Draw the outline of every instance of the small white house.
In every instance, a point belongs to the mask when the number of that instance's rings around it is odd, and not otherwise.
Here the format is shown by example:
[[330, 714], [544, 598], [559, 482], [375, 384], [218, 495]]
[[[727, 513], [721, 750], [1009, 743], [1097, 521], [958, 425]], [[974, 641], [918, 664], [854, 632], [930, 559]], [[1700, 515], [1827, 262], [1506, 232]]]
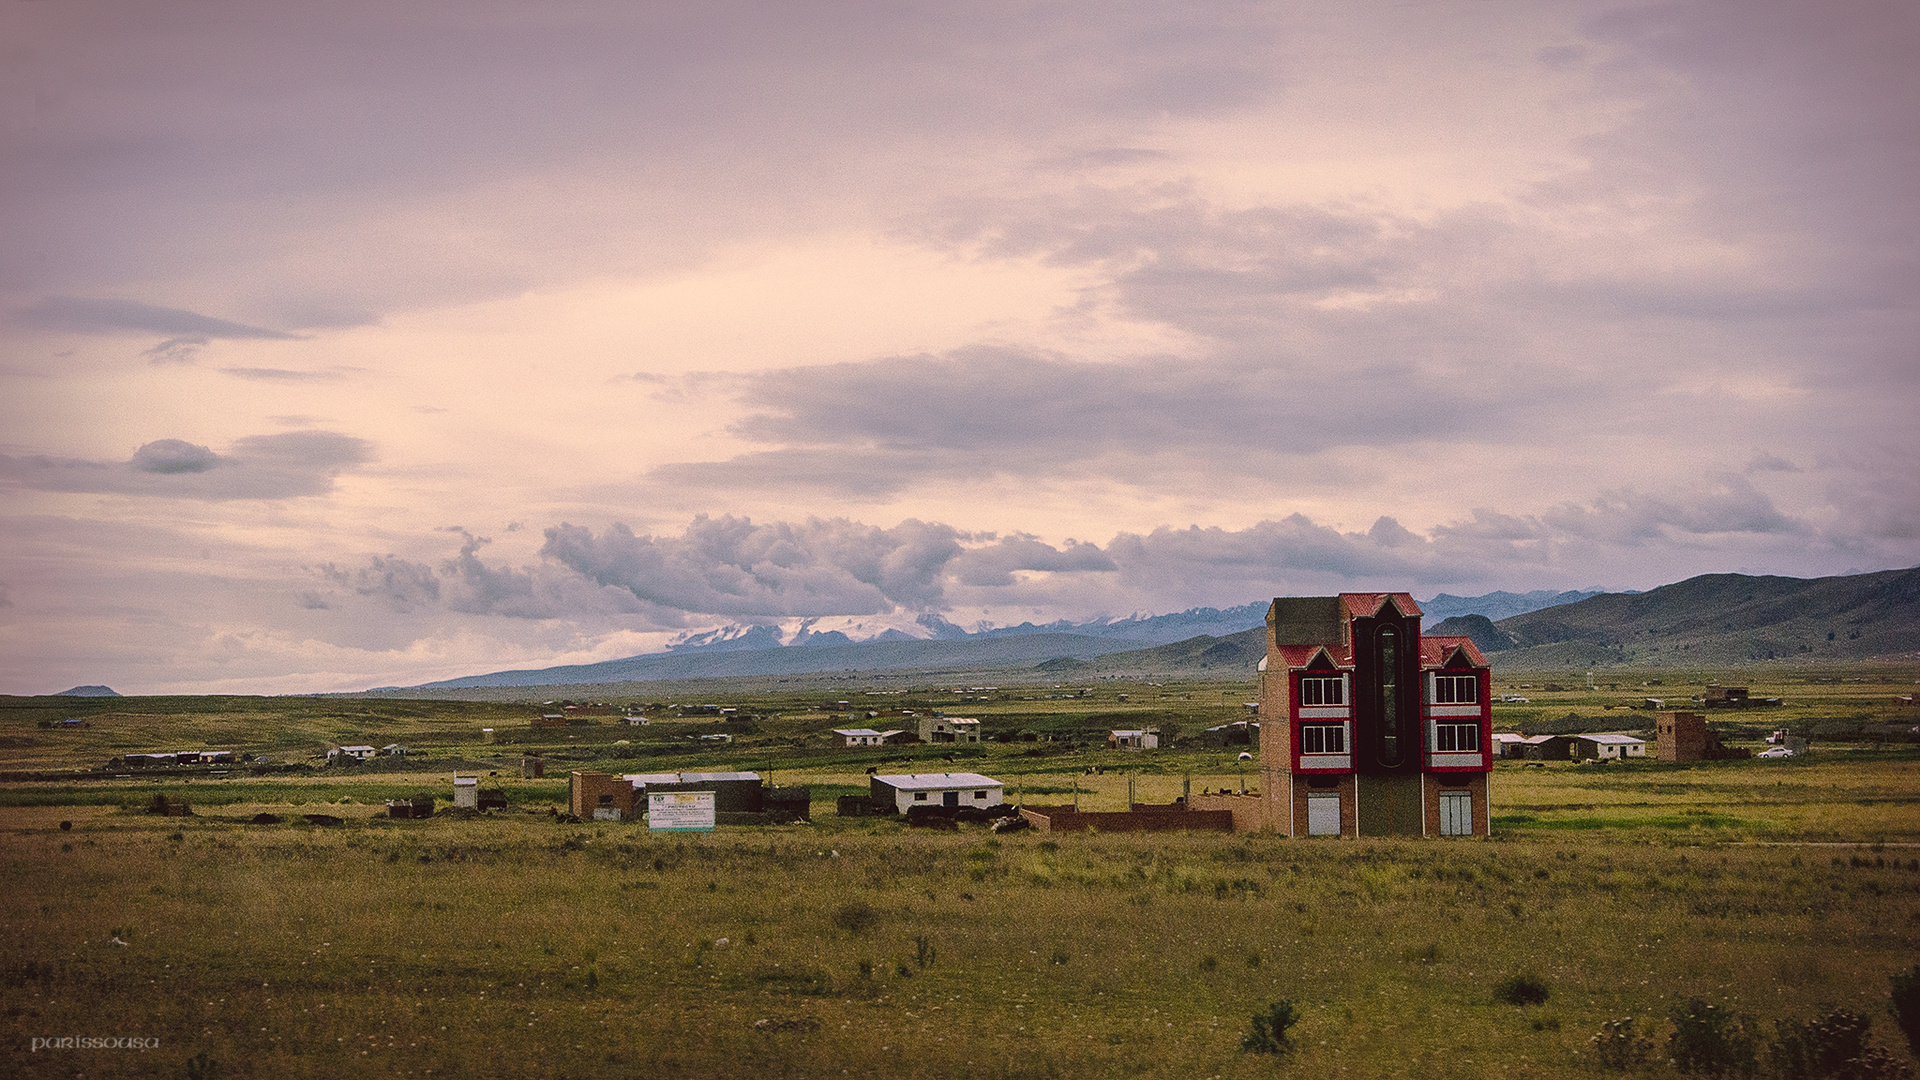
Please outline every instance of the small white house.
[[327, 757], [329, 761], [342, 760], [365, 761], [377, 752], [373, 746], [343, 746], [336, 749], [328, 751]]
[[650, 725], [650, 719], [644, 716], [628, 716], [624, 718], [628, 726], [646, 726]]
[[1539, 746], [1551, 736], [1534, 736], [1530, 737], [1510, 732], [1495, 732], [1492, 736], [1494, 757], [1504, 759], [1527, 759], [1529, 748]]
[[454, 788], [453, 803], [454, 808], [478, 809], [478, 777], [454, 777], [453, 782]]
[[1137, 729], [1125, 730], [1118, 729], [1110, 731], [1108, 742], [1109, 748], [1139, 749], [1159, 749], [1160, 735], [1159, 729]]
[[1004, 803], [1004, 783], [976, 773], [953, 773], [901, 774], [870, 777], [871, 800], [879, 807], [892, 807], [896, 812], [905, 813], [916, 807], [941, 807], [949, 809], [994, 807]]
[[919, 736], [924, 743], [980, 743], [980, 720], [972, 718], [924, 717], [920, 719]]
[[1621, 734], [1586, 734], [1577, 736], [1572, 754], [1578, 760], [1618, 760], [1633, 757], [1644, 757], [1646, 753], [1646, 740]]
[[879, 731], [867, 728], [858, 729], [833, 729], [834, 734], [841, 737], [843, 746], [849, 747], [862, 746], [883, 746], [901, 734], [900, 730]]

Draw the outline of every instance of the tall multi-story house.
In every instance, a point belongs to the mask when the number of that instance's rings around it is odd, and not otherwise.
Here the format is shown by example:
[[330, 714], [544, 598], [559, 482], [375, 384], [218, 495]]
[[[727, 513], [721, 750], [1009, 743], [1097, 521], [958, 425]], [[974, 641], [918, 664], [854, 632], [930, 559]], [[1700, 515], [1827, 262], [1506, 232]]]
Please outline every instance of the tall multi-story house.
[[1286, 835], [1393, 836], [1489, 835], [1488, 780], [1492, 759], [1489, 662], [1468, 637], [1422, 635], [1420, 607], [1407, 593], [1344, 593], [1337, 596], [1275, 598], [1267, 616], [1267, 656], [1261, 663], [1260, 739], [1262, 819], [1266, 828]]

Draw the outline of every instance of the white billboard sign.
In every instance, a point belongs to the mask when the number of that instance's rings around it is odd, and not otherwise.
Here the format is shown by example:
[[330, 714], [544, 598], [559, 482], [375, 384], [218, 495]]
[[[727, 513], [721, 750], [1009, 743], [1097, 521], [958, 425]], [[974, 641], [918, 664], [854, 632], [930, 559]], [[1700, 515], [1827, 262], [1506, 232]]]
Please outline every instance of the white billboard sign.
[[716, 819], [714, 792], [665, 792], [648, 794], [648, 823], [650, 831], [709, 831], [714, 828]]

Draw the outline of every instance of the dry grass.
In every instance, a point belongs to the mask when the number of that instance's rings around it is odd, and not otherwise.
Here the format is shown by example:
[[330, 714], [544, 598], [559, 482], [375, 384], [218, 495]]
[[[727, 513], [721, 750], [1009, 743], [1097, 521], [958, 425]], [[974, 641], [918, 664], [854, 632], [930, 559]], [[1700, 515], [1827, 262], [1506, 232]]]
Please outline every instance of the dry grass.
[[[336, 829], [145, 818], [98, 807], [66, 811], [64, 832], [50, 807], [3, 811], [9, 902], [0, 966], [8, 1074], [177, 1075], [200, 1053], [226, 1076], [456, 1075], [581, 1076], [1268, 1076], [1276, 1062], [1238, 1050], [1252, 1013], [1284, 997], [1303, 1010], [1288, 1071], [1369, 1076], [1586, 1075], [1578, 1053], [1602, 1021], [1632, 1014], [1654, 1028], [1674, 1001], [1701, 995], [1768, 1019], [1806, 1017], [1827, 1004], [1881, 1016], [1886, 976], [1909, 965], [1920, 939], [1920, 869], [1836, 864], [1827, 850], [1595, 843], [1592, 833], [1535, 842], [1308, 842], [1256, 837], [930, 835], [855, 821], [655, 839], [634, 826], [558, 826], [529, 814], [484, 821], [354, 822]], [[26, 1052], [41, 1034], [157, 1036], [161, 1050]], [[1552, 989], [1546, 1006], [1523, 1008], [1496, 1002], [1497, 983], [1525, 970]]]

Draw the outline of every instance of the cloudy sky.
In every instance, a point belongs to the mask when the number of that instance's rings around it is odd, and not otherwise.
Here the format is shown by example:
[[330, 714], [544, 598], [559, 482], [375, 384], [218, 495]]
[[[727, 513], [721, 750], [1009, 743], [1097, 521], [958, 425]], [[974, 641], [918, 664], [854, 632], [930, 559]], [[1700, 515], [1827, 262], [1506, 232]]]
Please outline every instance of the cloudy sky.
[[15, 0], [0, 18], [0, 693], [37, 693], [102, 682], [128, 693], [329, 691], [633, 655], [719, 624], [776, 622], [872, 633], [933, 612], [962, 625], [1153, 613], [1363, 587], [1466, 595], [1498, 589], [1647, 588], [1708, 571], [1819, 576], [1920, 564], [1920, 6], [1886, 2], [993, 2], [291, 2]]

